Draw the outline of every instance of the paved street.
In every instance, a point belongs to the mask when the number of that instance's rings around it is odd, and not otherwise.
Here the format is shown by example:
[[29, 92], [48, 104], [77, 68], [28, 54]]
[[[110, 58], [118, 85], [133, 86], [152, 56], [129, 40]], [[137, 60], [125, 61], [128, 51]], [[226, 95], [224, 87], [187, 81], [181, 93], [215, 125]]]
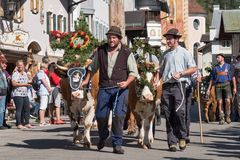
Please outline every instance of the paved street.
[[100, 152], [97, 151], [96, 145], [98, 140], [97, 131], [95, 130], [91, 131], [93, 144], [91, 151], [82, 147], [84, 145], [74, 145], [72, 142], [72, 133], [69, 127], [69, 124], [61, 125], [54, 125], [46, 127], [41, 127], [37, 126], [33, 129], [19, 130], [15, 128], [7, 130], [0, 130], [0, 160], [13, 160], [11, 159], [24, 160], [36, 159], [39, 160], [72, 160], [76, 159], [93, 160], [138, 160], [181, 159], [212, 159], [221, 160], [232, 159], [230, 160], [240, 159], [240, 142], [238, 138], [240, 134], [240, 122], [234, 122], [229, 125], [226, 124], [221, 126], [217, 123], [203, 124], [204, 134], [204, 143], [200, 144], [199, 131], [199, 125], [196, 121], [191, 124], [191, 139], [192, 143], [187, 147], [185, 151], [178, 151], [174, 153], [168, 151], [166, 140], [165, 121], [163, 120], [162, 126], [157, 126], [156, 131], [156, 138], [152, 146], [152, 149], [146, 150], [138, 148], [135, 136], [124, 136], [125, 142], [124, 147], [125, 151], [125, 155], [117, 155], [112, 153], [111, 142], [109, 140], [106, 147]]

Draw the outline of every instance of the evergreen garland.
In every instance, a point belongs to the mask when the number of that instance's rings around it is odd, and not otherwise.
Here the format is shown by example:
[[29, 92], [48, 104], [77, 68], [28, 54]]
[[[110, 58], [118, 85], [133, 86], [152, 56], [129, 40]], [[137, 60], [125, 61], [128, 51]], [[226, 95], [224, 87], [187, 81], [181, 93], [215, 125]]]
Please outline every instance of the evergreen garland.
[[154, 63], [148, 62], [146, 62], [146, 58], [145, 57], [146, 53], [152, 54], [158, 57], [162, 56], [161, 55], [161, 52], [160, 52], [145, 42], [145, 40], [139, 39], [135, 39], [132, 47], [132, 51], [135, 55], [140, 49], [142, 52], [143, 53], [137, 56], [139, 56], [137, 60], [138, 72], [139, 70], [140, 77], [137, 81], [136, 89], [137, 97], [140, 97], [141, 95], [142, 89], [143, 91], [144, 86], [148, 86], [150, 90], [154, 95], [155, 97], [155, 90], [153, 84], [147, 81], [145, 76], [147, 72], [154, 73], [155, 71], [155, 67]]
[[[50, 44], [52, 49], [55, 50], [60, 49], [64, 49], [63, 62], [63, 64], [68, 65], [73, 62], [80, 62], [81, 66], [83, 66], [86, 61], [90, 56], [94, 48], [97, 44], [98, 43], [89, 30], [87, 22], [85, 20], [85, 16], [84, 18], [83, 13], [80, 13], [81, 16], [80, 16], [79, 20], [75, 22], [75, 31], [77, 32], [68, 32], [70, 33], [65, 32], [55, 31], [51, 31], [50, 38]], [[78, 47], [73, 47], [71, 44], [72, 39], [78, 32], [85, 32], [89, 38], [88, 44], [83, 47], [79, 45]], [[84, 37], [80, 37], [80, 41], [85, 41]]]

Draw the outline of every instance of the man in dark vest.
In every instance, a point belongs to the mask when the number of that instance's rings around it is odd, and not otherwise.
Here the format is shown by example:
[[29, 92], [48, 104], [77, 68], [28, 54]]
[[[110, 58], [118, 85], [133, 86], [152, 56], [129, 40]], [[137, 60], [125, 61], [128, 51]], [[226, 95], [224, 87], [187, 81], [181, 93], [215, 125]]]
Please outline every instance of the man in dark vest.
[[98, 130], [100, 139], [97, 146], [99, 151], [103, 148], [105, 144], [105, 140], [109, 137], [108, 123], [108, 118], [110, 114], [110, 110], [112, 110], [112, 138], [113, 152], [119, 154], [124, 154], [124, 150], [122, 148], [122, 141], [124, 119], [127, 111], [128, 99], [128, 86], [138, 75], [137, 67], [136, 62], [133, 55], [129, 49], [124, 45], [121, 42], [122, 37], [120, 27], [112, 26], [106, 34], [108, 43], [103, 45], [99, 47], [90, 66], [88, 68], [88, 72], [85, 79], [82, 83], [82, 86], [87, 85], [92, 75], [99, 69], [100, 76], [99, 79], [99, 90], [96, 111], [96, 117], [98, 124]]

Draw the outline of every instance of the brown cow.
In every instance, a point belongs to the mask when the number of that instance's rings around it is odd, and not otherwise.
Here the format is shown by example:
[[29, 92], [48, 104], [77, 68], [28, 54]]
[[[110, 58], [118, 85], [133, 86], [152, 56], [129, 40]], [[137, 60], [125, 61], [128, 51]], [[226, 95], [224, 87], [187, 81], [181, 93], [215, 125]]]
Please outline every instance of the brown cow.
[[[145, 85], [141, 91], [140, 97], [138, 97], [136, 91], [136, 87], [138, 87], [136, 80], [129, 85], [129, 108], [136, 120], [136, 123], [138, 127], [138, 143], [142, 148], [147, 149], [151, 147], [151, 142], [152, 144], [154, 140], [153, 133], [154, 118], [155, 116], [156, 98], [157, 96], [154, 97], [154, 93], [150, 90], [149, 86]], [[131, 130], [127, 131], [132, 133], [135, 132], [135, 123], [130, 120], [129, 129]], [[146, 72], [146, 80], [150, 82], [152, 80], [153, 74], [149, 72]]]
[[[78, 90], [75, 91], [71, 90], [70, 84], [69, 83], [69, 79], [65, 78], [62, 78], [61, 83], [62, 96], [64, 100], [67, 105], [68, 110], [68, 114], [71, 122], [71, 127], [73, 130], [73, 139], [74, 143], [79, 143], [83, 138], [84, 142], [84, 146], [89, 148], [91, 147], [90, 130], [93, 123], [93, 119], [95, 115], [96, 100], [98, 89], [98, 73], [96, 73], [93, 77], [91, 81], [91, 88], [89, 92], [88, 93], [85, 89], [83, 94], [82, 95], [82, 91]], [[80, 128], [81, 121], [82, 117], [81, 118], [81, 113], [85, 113], [84, 124], [84, 135], [82, 135]], [[63, 71], [65, 69], [65, 73], [68, 68], [64, 68], [60, 66], [57, 67]]]

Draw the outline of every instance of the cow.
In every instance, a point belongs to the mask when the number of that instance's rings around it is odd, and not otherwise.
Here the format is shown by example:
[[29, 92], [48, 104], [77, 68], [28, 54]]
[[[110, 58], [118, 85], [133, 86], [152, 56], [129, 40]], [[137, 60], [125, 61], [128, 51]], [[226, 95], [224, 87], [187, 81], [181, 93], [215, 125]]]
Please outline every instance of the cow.
[[[139, 80], [134, 81], [128, 86], [129, 90], [129, 103], [128, 101], [129, 108], [136, 121], [136, 123], [138, 127], [138, 142], [139, 146], [145, 149], [151, 148], [150, 147], [154, 140], [153, 133], [153, 129], [155, 113], [156, 103], [156, 95], [160, 96], [158, 95], [154, 89], [152, 81], [154, 77], [154, 73], [148, 71], [146, 72], [141, 72], [140, 70], [140, 77], [144, 78]], [[131, 129], [127, 132], [135, 132], [135, 125], [134, 121], [130, 122], [129, 127]]]
[[[57, 65], [58, 71], [60, 70], [61, 72], [65, 74], [66, 75], [62, 78], [60, 88], [61, 86], [62, 96], [65, 104], [67, 104], [67, 109], [68, 115], [70, 119], [71, 125], [72, 130], [73, 128], [73, 142], [76, 144], [80, 143], [82, 139], [84, 142], [84, 146], [88, 148], [91, 148], [91, 144], [90, 131], [93, 123], [93, 119], [95, 115], [96, 102], [98, 90], [98, 76], [99, 78], [98, 71], [92, 78], [91, 83], [91, 87], [81, 90], [79, 88], [81, 84], [82, 77], [86, 74], [80, 73], [77, 71], [73, 74], [72, 75], [72, 79], [73, 77], [72, 83], [69, 77], [66, 77], [67, 70], [69, 74], [69, 69], [68, 67], [64, 67]], [[82, 114], [83, 112], [85, 116], [84, 121], [84, 132], [83, 135], [80, 127], [82, 119]], [[76, 82], [77, 85], [75, 89], [74, 88], [71, 84], [75, 82]], [[72, 64], [70, 68], [75, 67], [77, 66]], [[88, 62], [89, 65], [92, 62]], [[87, 66], [85, 63], [85, 67]], [[81, 71], [84, 72], [86, 71]]]

